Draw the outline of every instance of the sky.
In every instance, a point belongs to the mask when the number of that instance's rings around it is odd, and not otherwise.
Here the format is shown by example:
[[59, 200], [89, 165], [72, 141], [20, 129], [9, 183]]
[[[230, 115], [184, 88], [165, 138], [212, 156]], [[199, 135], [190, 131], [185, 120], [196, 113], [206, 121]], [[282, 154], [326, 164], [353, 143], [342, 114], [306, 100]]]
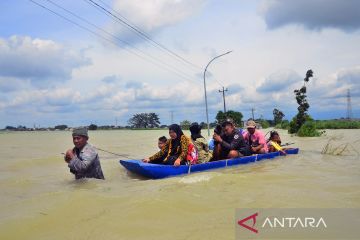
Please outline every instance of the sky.
[[352, 117], [360, 118], [360, 0], [306, 0], [298, 1], [276, 0], [113, 0], [85, 0], [79, 1], [61, 0], [1, 0], [0, 8], [0, 127], [21, 125], [47, 127], [62, 124], [76, 126], [93, 124], [102, 125], [127, 125], [127, 121], [136, 113], [154, 112], [159, 115], [161, 124], [171, 124], [171, 114], [175, 123], [185, 120], [196, 121], [206, 121], [203, 74], [205, 67], [212, 58], [229, 51], [233, 51], [215, 60], [207, 68], [206, 83], [210, 122], [214, 121], [217, 112], [223, 109], [223, 99], [219, 89], [226, 88], [226, 109], [243, 112], [244, 119], [250, 118], [252, 107], [256, 118], [273, 119], [272, 110], [276, 108], [284, 112], [286, 119], [292, 119], [298, 110], [293, 91], [301, 87], [307, 70], [312, 68], [314, 76], [307, 85], [310, 116], [318, 120], [347, 117], [347, 92], [350, 88]]

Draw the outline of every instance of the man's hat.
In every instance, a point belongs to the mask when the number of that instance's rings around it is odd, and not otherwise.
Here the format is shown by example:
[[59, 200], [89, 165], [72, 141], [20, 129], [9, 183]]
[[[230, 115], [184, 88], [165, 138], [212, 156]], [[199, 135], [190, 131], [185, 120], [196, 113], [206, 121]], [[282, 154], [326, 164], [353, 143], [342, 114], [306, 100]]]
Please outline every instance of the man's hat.
[[249, 128], [256, 128], [256, 124], [255, 121], [251, 120], [249, 120], [248, 122], [247, 120], [246, 127]]
[[226, 118], [228, 119], [224, 119], [226, 120], [222, 122], [222, 127], [225, 127], [227, 125], [234, 125], [234, 121], [230, 118]]
[[83, 136], [88, 137], [88, 132], [87, 128], [83, 127], [79, 127], [81, 128], [74, 128], [72, 134], [72, 136]]

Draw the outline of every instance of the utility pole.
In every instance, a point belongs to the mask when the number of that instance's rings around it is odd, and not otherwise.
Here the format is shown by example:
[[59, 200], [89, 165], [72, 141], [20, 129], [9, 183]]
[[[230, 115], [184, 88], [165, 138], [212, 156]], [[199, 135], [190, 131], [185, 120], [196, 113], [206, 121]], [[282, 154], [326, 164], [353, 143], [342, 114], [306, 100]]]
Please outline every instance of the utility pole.
[[351, 100], [350, 89], [348, 89], [347, 92], [347, 119], [350, 120], [352, 119], [352, 111]]
[[226, 112], [226, 108], [225, 95], [225, 91], [228, 91], [227, 87], [226, 90], [223, 86], [222, 89], [223, 90], [219, 90], [220, 94], [221, 92], [223, 96], [224, 112], [225, 114]]
[[252, 118], [255, 122], [254, 113], [255, 109], [253, 108], [251, 108], [252, 114]]

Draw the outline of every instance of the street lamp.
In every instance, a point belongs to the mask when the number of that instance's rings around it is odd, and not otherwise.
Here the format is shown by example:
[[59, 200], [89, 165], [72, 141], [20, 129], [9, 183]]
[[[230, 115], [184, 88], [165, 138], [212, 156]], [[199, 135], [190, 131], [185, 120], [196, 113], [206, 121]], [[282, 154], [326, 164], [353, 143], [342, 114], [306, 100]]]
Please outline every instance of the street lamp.
[[231, 53], [233, 51], [229, 51], [227, 52], [217, 56], [210, 60], [208, 64], [207, 64], [205, 68], [203, 77], [204, 79], [204, 88], [205, 98], [206, 112], [207, 124], [208, 132], [208, 136], [210, 136], [210, 127], [209, 122], [208, 107], [207, 100], [206, 83], [206, 72], [209, 65], [216, 59], [227, 54]]

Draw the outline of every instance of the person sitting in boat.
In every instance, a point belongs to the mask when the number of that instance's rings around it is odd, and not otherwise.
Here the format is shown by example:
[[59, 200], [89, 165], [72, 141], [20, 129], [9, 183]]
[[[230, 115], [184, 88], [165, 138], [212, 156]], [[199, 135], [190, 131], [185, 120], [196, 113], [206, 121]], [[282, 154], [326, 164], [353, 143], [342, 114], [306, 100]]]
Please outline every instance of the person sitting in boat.
[[268, 152], [273, 152], [280, 151], [282, 153], [286, 155], [286, 153], [282, 147], [281, 146], [281, 139], [279, 133], [276, 131], [272, 131], [271, 130], [270, 135], [268, 142]]
[[91, 178], [104, 179], [104, 176], [101, 167], [99, 158], [95, 148], [88, 143], [88, 132], [86, 128], [75, 128], [72, 133], [73, 141], [75, 147], [71, 149], [67, 150], [64, 159], [70, 169], [70, 172], [74, 174], [76, 179], [85, 178]]
[[[215, 148], [215, 142], [214, 138], [212, 138], [208, 141], [209, 149], [209, 150], [213, 151]], [[222, 135], [222, 129], [221, 125], [217, 124], [214, 130], [214, 133], [217, 133], [218, 135]]]
[[196, 122], [195, 122], [191, 124], [190, 129], [191, 135], [191, 139], [198, 152], [198, 163], [203, 163], [207, 162], [211, 159], [212, 155], [212, 153], [213, 152], [209, 151], [209, 146], [206, 140], [201, 134], [201, 126]]
[[256, 129], [256, 125], [255, 121], [251, 120], [248, 120], [246, 124], [247, 130], [243, 135], [244, 138], [246, 142], [250, 147], [253, 154], [260, 154], [267, 153], [268, 151], [268, 147], [264, 135], [260, 130]]
[[[162, 136], [158, 138], [158, 149], [161, 150], [165, 148], [166, 143], [168, 139], [164, 136]], [[157, 164], [161, 164], [164, 160], [166, 156], [165, 155], [158, 158], [153, 159], [152, 162], [152, 163]]]
[[164, 136], [160, 137], [158, 139], [158, 146], [159, 150], [163, 149], [166, 144], [167, 140], [168, 139]]
[[213, 161], [224, 159], [233, 158], [251, 155], [251, 152], [249, 147], [244, 140], [242, 135], [238, 129], [236, 129], [234, 124], [232, 120], [228, 118], [222, 125], [222, 133], [214, 132], [213, 137], [215, 141], [215, 148], [213, 154]]
[[163, 157], [165, 157], [162, 164], [168, 165], [172, 165], [177, 166], [186, 164], [187, 153], [188, 151], [188, 147], [190, 143], [190, 139], [184, 135], [182, 131], [180, 126], [176, 124], [169, 125], [169, 133], [170, 139], [168, 139], [164, 147], [158, 152], [152, 156], [148, 158], [143, 159], [144, 162], [152, 163], [156, 159]]

